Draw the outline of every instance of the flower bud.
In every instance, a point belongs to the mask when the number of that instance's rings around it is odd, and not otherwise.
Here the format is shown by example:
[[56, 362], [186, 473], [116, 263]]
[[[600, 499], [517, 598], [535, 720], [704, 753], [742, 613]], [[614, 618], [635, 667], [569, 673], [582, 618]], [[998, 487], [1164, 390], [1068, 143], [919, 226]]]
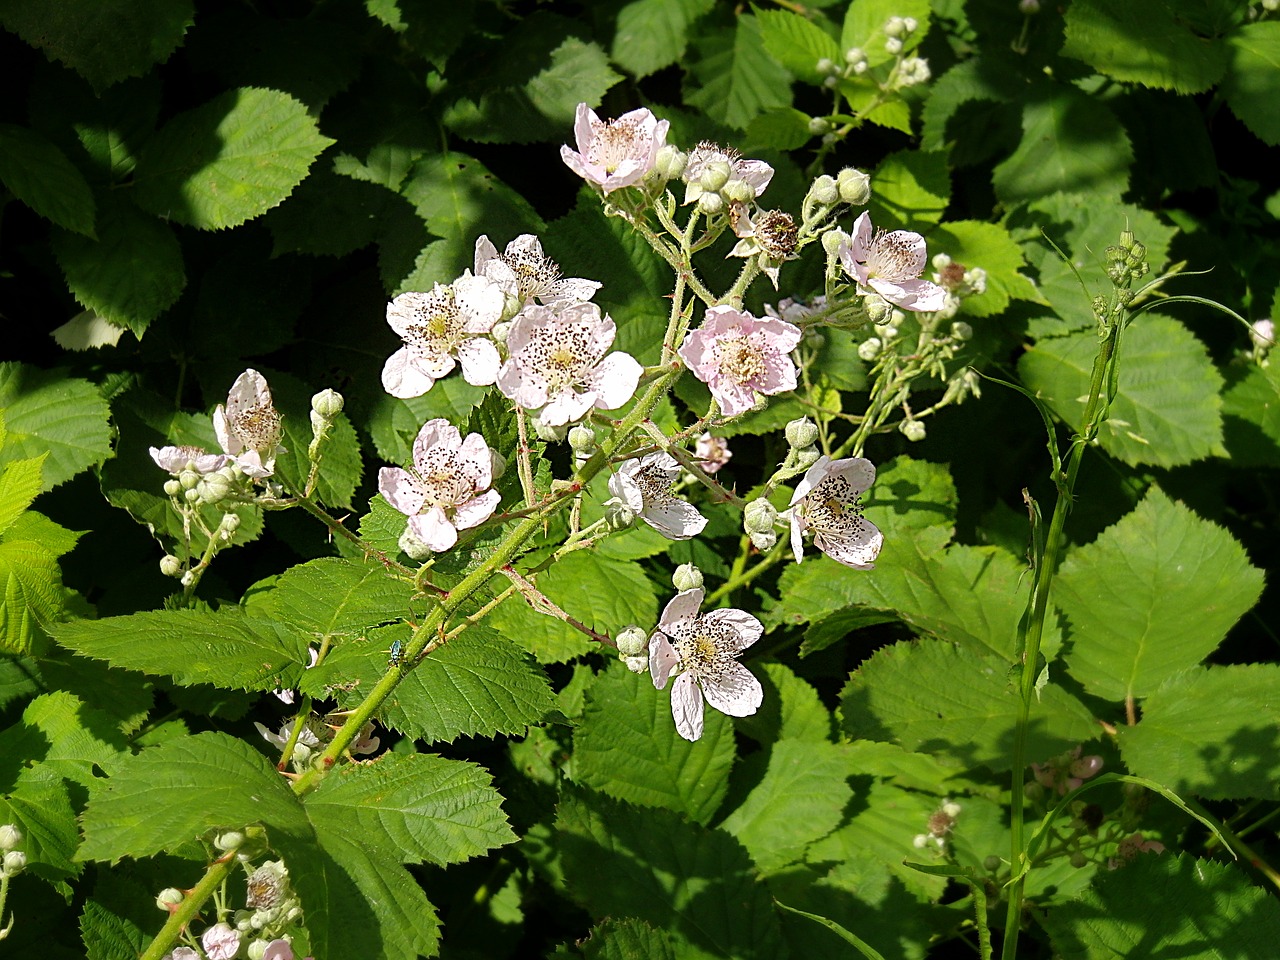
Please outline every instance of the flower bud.
[[915, 849], [924, 849], [929, 841], [929, 836], [926, 834], [918, 834], [913, 837], [912, 844]]
[[961, 805], [953, 801], [943, 803], [940, 809], [945, 815], [953, 820], [959, 816], [962, 810]]
[[890, 54], [895, 56], [901, 52], [903, 48], [902, 40], [895, 37], [891, 37], [885, 41], [885, 50]]
[[232, 830], [221, 834], [216, 837], [213, 842], [215, 848], [224, 852], [231, 852], [236, 850], [244, 843], [246, 838], [244, 832]]
[[195, 504], [201, 501], [201, 493], [199, 488], [189, 488], [184, 491], [184, 498], [188, 503]]
[[802, 417], [787, 423], [784, 431], [788, 444], [794, 448], [804, 448], [809, 447], [816, 443], [819, 437], [820, 433], [816, 425], [806, 417]]
[[724, 208], [725, 204], [723, 199], [719, 193], [709, 192], [704, 192], [700, 197], [698, 201], [698, 207], [704, 213], [710, 215], [714, 215], [721, 212]]
[[755, 548], [762, 552], [766, 552], [772, 549], [776, 545], [778, 537], [776, 531], [772, 530], [749, 533], [749, 538]]
[[23, 872], [27, 863], [27, 857], [25, 853], [16, 850], [12, 850], [4, 854], [3, 861], [3, 865], [0, 869], [0, 875], [7, 877], [13, 877]]
[[828, 175], [822, 175], [815, 179], [809, 190], [808, 199], [815, 203], [825, 206], [832, 206], [840, 200], [840, 194], [836, 180]]
[[857, 352], [861, 359], [867, 362], [872, 362], [879, 356], [882, 350], [882, 341], [878, 338], [872, 337], [858, 345]]
[[1020, 0], [1019, 5], [1019, 10], [1025, 15], [1032, 15], [1040, 12], [1040, 4], [1039, 0]]
[[341, 394], [331, 389], [325, 389], [312, 396], [311, 405], [312, 410], [326, 420], [331, 420], [341, 413], [344, 407], [344, 399]]
[[[270, 943], [268, 940], [256, 939], [249, 944], [247, 951], [248, 960], [262, 960]], [[240, 932], [248, 932], [243, 930]]]
[[824, 57], [818, 60], [815, 65], [816, 71], [821, 74], [832, 74], [836, 69], [834, 62], [830, 58]]
[[241, 519], [238, 514], [231, 512], [223, 513], [219, 527], [219, 532], [223, 535], [225, 539], [230, 539], [235, 533], [241, 523]]
[[196, 488], [200, 500], [205, 503], [211, 504], [219, 502], [224, 499], [231, 493], [232, 486], [229, 480], [220, 474], [215, 473], [204, 477], [199, 483]]
[[834, 228], [824, 232], [821, 236], [821, 243], [825, 253], [830, 257], [837, 256], [841, 246], [848, 240], [848, 236], [842, 231]]
[[312, 409], [309, 413], [309, 419], [312, 430], [314, 436], [319, 436], [325, 433], [331, 422], [331, 421]]
[[546, 424], [535, 414], [530, 417], [530, 423], [539, 439], [550, 442], [558, 442], [564, 440], [568, 431], [568, 424], [554, 426]]
[[22, 842], [23, 835], [20, 829], [14, 824], [5, 824], [0, 826], [0, 851], [6, 852], [15, 848]]
[[168, 496], [173, 497], [180, 495], [183, 489], [179, 480], [175, 479], [170, 479], [165, 482], [163, 487], [164, 491]]
[[[893, 315], [892, 305], [882, 297], [877, 294], [869, 294], [864, 297], [863, 305], [872, 323], [878, 325], [883, 325], [889, 323]], [[886, 336], [893, 335], [886, 332]]]
[[905, 420], [899, 426], [899, 431], [909, 440], [913, 442], [918, 442], [924, 439], [926, 435], [926, 429], [924, 423], [918, 420]]
[[799, 469], [806, 469], [819, 459], [820, 454], [816, 447], [797, 448], [794, 452], [795, 458], [795, 466]]
[[490, 448], [491, 470], [491, 479], [495, 482], [504, 475], [507, 467], [507, 460], [497, 451]]
[[568, 443], [575, 453], [582, 457], [589, 457], [597, 448], [595, 432], [588, 426], [584, 424], [577, 424], [568, 431]]
[[170, 887], [162, 890], [155, 898], [155, 904], [158, 909], [172, 913], [174, 907], [182, 903], [185, 898], [185, 894], [179, 889]]
[[699, 179], [699, 184], [704, 191], [711, 192], [719, 191], [729, 180], [733, 173], [733, 167], [725, 160], [715, 160], [706, 163]]
[[747, 504], [744, 510], [744, 530], [749, 534], [755, 534], [773, 531], [778, 518], [778, 511], [767, 499], [757, 498]]
[[678, 566], [675, 571], [672, 578], [673, 585], [677, 590], [682, 592], [688, 590], [702, 588], [704, 579], [698, 567], [690, 563], [685, 563]]
[[[839, 84], [839, 77], [832, 75], [826, 77], [823, 81], [823, 87], [830, 89], [835, 89]], [[832, 134], [827, 134], [827, 136], [835, 136]]]
[[1073, 868], [1080, 869], [1086, 866], [1088, 862], [1087, 858], [1079, 851], [1075, 851], [1070, 855], [1069, 862]]
[[673, 145], [666, 144], [655, 154], [655, 164], [654, 168], [664, 179], [676, 179], [682, 175], [686, 167], [688, 158], [686, 154]]
[[865, 53], [860, 47], [852, 47], [845, 51], [845, 59], [847, 63], [853, 65], [861, 62], [865, 62], [867, 58]]
[[901, 37], [907, 32], [904, 18], [897, 16], [891, 16], [885, 24], [883, 29], [886, 37]]
[[191, 570], [187, 570], [181, 575], [180, 582], [184, 588], [191, 588], [195, 583], [197, 579], [195, 571]]
[[648, 659], [647, 655], [638, 655], [634, 656], [621, 656], [620, 658], [626, 666], [629, 671], [636, 674], [644, 674], [648, 669]]
[[496, 324], [490, 331], [490, 335], [495, 342], [505, 344], [513, 322], [508, 321], [504, 321]]
[[1104, 765], [1103, 757], [1096, 755], [1087, 755], [1073, 761], [1070, 766], [1070, 775], [1081, 780], [1086, 780], [1091, 778], [1101, 771]]
[[991, 873], [994, 873], [999, 870], [1002, 864], [1000, 857], [994, 855], [990, 855], [984, 859], [983, 864], [985, 870]]
[[184, 469], [180, 474], [178, 479], [182, 489], [185, 491], [189, 491], [195, 488], [202, 478], [200, 474], [193, 469]]
[[406, 528], [399, 538], [398, 546], [401, 551], [414, 560], [426, 560], [432, 552], [429, 546], [416, 535], [410, 527]]
[[625, 657], [638, 656], [647, 649], [648, 641], [648, 635], [646, 631], [637, 625], [631, 624], [618, 633], [616, 640], [617, 647], [619, 654]]
[[852, 205], [857, 206], [865, 205], [871, 197], [870, 175], [849, 166], [838, 172], [836, 179], [841, 199]]
[[604, 518], [608, 527], [615, 531], [630, 527], [635, 520], [635, 513], [628, 505], [619, 498], [613, 497], [606, 501], [604, 505]]
[[730, 202], [739, 203], [748, 203], [756, 198], [756, 189], [744, 180], [736, 178], [727, 181], [720, 191], [722, 197]]
[[814, 117], [809, 119], [808, 126], [809, 132], [814, 135], [821, 135], [831, 131], [831, 124], [826, 118], [820, 117]]

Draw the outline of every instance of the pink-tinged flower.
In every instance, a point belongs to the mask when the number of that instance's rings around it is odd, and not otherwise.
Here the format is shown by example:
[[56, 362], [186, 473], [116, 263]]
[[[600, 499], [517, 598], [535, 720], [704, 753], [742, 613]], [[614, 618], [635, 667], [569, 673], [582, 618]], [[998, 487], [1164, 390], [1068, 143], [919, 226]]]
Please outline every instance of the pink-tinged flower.
[[705, 593], [700, 587], [681, 592], [666, 605], [649, 646], [649, 665], [655, 688], [663, 689], [672, 673], [678, 673], [671, 692], [672, 713], [678, 733], [687, 740], [697, 741], [703, 733], [703, 698], [714, 708], [730, 716], [740, 717], [754, 714], [764, 699], [761, 684], [736, 658], [763, 635], [763, 626], [757, 618], [739, 609], [725, 608], [698, 614]]
[[926, 243], [921, 235], [906, 230], [874, 231], [868, 213], [864, 212], [857, 218], [852, 235], [839, 246], [839, 254], [844, 270], [863, 288], [868, 288], [902, 309], [918, 312], [932, 312], [942, 309], [946, 301], [946, 289], [920, 278], [926, 264]]
[[201, 943], [209, 960], [233, 960], [238, 952], [240, 944], [240, 934], [236, 929], [225, 923], [219, 923], [206, 929], [201, 937]]
[[860, 497], [875, 480], [874, 464], [863, 458], [833, 459], [823, 455], [807, 471], [792, 497], [790, 509], [791, 544], [797, 562], [801, 562], [803, 553], [803, 531], [812, 530], [815, 546], [837, 562], [856, 569], [872, 569], [883, 544], [883, 536], [875, 525], [863, 517]]
[[643, 368], [629, 354], [618, 352], [605, 356], [616, 335], [616, 324], [593, 303], [576, 303], [554, 310], [536, 305], [525, 308], [513, 323], [506, 340], [509, 356], [496, 381], [501, 392], [527, 410], [540, 410], [539, 419], [548, 427], [562, 426], [582, 418], [592, 407], [611, 410], [627, 402], [635, 392]]
[[756, 318], [751, 314], [725, 305], [707, 308], [703, 326], [690, 333], [678, 352], [695, 376], [706, 383], [726, 416], [735, 416], [751, 409], [755, 403], [755, 392], [772, 395], [792, 390], [796, 388], [796, 369], [788, 355], [799, 343], [802, 331], [793, 324], [775, 318]]
[[793, 218], [785, 212], [774, 210], [757, 211], [754, 218], [744, 204], [733, 204], [730, 209], [733, 231], [740, 239], [728, 255], [742, 257], [758, 256], [761, 269], [777, 290], [780, 266], [783, 261], [795, 258], [798, 232]]
[[492, 279], [467, 273], [450, 285], [436, 284], [431, 292], [407, 292], [395, 298], [387, 307], [387, 322], [405, 343], [385, 363], [382, 374], [383, 388], [392, 396], [403, 399], [418, 397], [430, 390], [436, 381], [449, 373], [460, 362], [464, 379], [475, 386], [493, 384], [500, 367], [500, 358], [495, 344], [484, 337], [501, 318], [505, 301], [502, 287]]
[[702, 531], [708, 522], [691, 504], [672, 495], [670, 490], [680, 471], [679, 463], [666, 452], [656, 452], [643, 457], [625, 461], [607, 482], [610, 492], [624, 502], [630, 511], [669, 539], [678, 540], [690, 539]]
[[162, 960], [201, 960], [199, 953], [193, 948], [185, 946], [180, 946], [162, 956]]
[[713, 474], [717, 472], [732, 458], [733, 454], [729, 447], [727, 439], [713, 436], [708, 432], [701, 435], [696, 442], [694, 454], [700, 461], [701, 468], [708, 474]]
[[213, 423], [219, 443], [244, 474], [259, 480], [273, 474], [276, 454], [283, 451], [280, 441], [282, 435], [281, 416], [274, 407], [269, 387], [264, 377], [254, 369], [248, 369], [237, 378], [229, 393], [226, 405], [217, 405], [213, 415]]
[[289, 941], [284, 939], [275, 939], [268, 943], [262, 955], [262, 960], [295, 960], [295, 955]]
[[431, 551], [440, 552], [456, 545], [459, 530], [477, 526], [493, 514], [501, 495], [492, 489], [492, 452], [480, 434], [472, 433], [463, 439], [458, 429], [442, 418], [426, 421], [413, 445], [413, 466], [411, 470], [394, 467], [382, 467], [379, 476], [379, 491], [389, 504], [409, 517], [409, 528]]
[[361, 729], [355, 740], [351, 744], [350, 749], [353, 754], [372, 754], [377, 752], [380, 746], [380, 737], [375, 735], [376, 728], [373, 722], [369, 720]]
[[[704, 192], [716, 192], [723, 188], [723, 184], [735, 180], [744, 181], [754, 192], [754, 196], [758, 198], [768, 186], [775, 170], [765, 161], [743, 159], [737, 151], [708, 141], [702, 141], [690, 152], [682, 177], [687, 184], [683, 203], [687, 204], [699, 200]], [[718, 168], [722, 163], [728, 166], [728, 174], [715, 189], [704, 185], [703, 175], [710, 168]], [[716, 175], [711, 182], [722, 179]]]
[[589, 182], [598, 184], [605, 193], [635, 184], [654, 168], [656, 153], [664, 146], [669, 124], [666, 120], [658, 121], [648, 109], [637, 109], [611, 121], [602, 121], [585, 102], [577, 106], [575, 124], [576, 152], [566, 145], [561, 147], [561, 159], [577, 174]]
[[602, 283], [581, 278], [563, 278], [557, 263], [544, 254], [540, 241], [534, 234], [523, 234], [512, 240], [501, 255], [485, 234], [475, 241], [474, 273], [496, 282], [508, 296], [513, 297], [522, 306], [536, 301], [544, 306], [557, 307], [572, 303], [590, 301]]
[[231, 457], [224, 454], [211, 454], [200, 447], [185, 445], [178, 446], [166, 446], [162, 448], [150, 447], [149, 452], [154, 462], [162, 469], [176, 477], [189, 469], [203, 476], [218, 471], [231, 461]]

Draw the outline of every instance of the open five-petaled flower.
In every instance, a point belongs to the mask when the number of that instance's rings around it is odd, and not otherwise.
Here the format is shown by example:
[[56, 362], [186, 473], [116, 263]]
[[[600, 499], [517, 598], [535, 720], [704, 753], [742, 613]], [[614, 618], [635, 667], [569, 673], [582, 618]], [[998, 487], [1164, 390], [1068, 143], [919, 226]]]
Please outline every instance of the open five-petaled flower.
[[678, 352], [695, 376], [707, 383], [725, 415], [734, 416], [750, 410], [755, 404], [755, 392], [771, 395], [794, 390], [797, 382], [795, 366], [788, 355], [799, 343], [802, 330], [790, 323], [776, 318], [757, 318], [748, 312], [725, 306], [707, 308], [704, 325], [690, 333]]
[[679, 474], [679, 463], [666, 452], [658, 452], [624, 462], [610, 478], [608, 484], [611, 493], [623, 501], [632, 512], [669, 539], [678, 540], [689, 539], [701, 532], [708, 522], [691, 504], [674, 496], [670, 491], [673, 482]]
[[902, 309], [918, 312], [931, 312], [941, 310], [946, 302], [946, 289], [920, 277], [926, 264], [926, 245], [923, 236], [906, 230], [875, 231], [865, 211], [857, 218], [852, 235], [838, 248], [843, 269], [863, 288], [868, 288]]
[[736, 658], [763, 635], [763, 626], [757, 618], [739, 609], [725, 608], [698, 613], [705, 594], [700, 587], [681, 592], [666, 605], [649, 646], [650, 669], [654, 686], [662, 690], [673, 673], [678, 673], [671, 690], [672, 713], [678, 733], [690, 742], [699, 739], [703, 731], [703, 700], [726, 715], [740, 717], [754, 714], [762, 703], [763, 691], [759, 681]]
[[598, 184], [605, 193], [635, 184], [654, 167], [657, 152], [664, 146], [669, 123], [665, 120], [658, 121], [648, 109], [637, 109], [611, 121], [602, 121], [585, 102], [577, 106], [575, 125], [576, 152], [567, 146], [561, 146], [561, 159], [576, 173], [589, 182]]
[[490, 279], [499, 285], [505, 294], [512, 297], [522, 306], [534, 302], [550, 307], [591, 300], [602, 283], [586, 279], [563, 277], [558, 264], [544, 253], [539, 239], [534, 234], [522, 234], [507, 244], [501, 255], [485, 234], [476, 240], [474, 260], [475, 275]]
[[281, 452], [282, 423], [280, 413], [274, 408], [270, 390], [265, 378], [256, 370], [248, 369], [237, 378], [229, 392], [226, 405], [217, 405], [213, 415], [215, 433], [221, 446], [243, 473], [256, 479], [269, 477], [274, 471], [276, 453]]
[[875, 466], [864, 458], [833, 459], [823, 455], [807, 471], [792, 497], [790, 510], [791, 542], [796, 561], [802, 561], [804, 530], [812, 531], [816, 547], [837, 562], [856, 569], [872, 569], [883, 544], [883, 536], [876, 526], [863, 517], [860, 498], [875, 480]]
[[379, 473], [379, 492], [390, 505], [408, 516], [410, 530], [433, 552], [448, 550], [456, 544], [459, 530], [474, 527], [491, 517], [501, 496], [492, 488], [492, 453], [480, 433], [471, 433], [463, 440], [458, 429], [442, 418], [426, 421], [414, 442], [412, 470], [385, 466]]

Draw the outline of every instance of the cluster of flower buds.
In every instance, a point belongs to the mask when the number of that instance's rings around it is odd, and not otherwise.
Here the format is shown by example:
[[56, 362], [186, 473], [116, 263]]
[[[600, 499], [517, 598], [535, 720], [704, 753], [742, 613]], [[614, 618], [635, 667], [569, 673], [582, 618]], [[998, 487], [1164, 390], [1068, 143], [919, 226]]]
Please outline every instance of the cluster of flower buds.
[[1126, 289], [1146, 275], [1150, 268], [1147, 259], [1147, 250], [1144, 244], [1136, 239], [1131, 231], [1122, 231], [1120, 244], [1108, 246], [1104, 252], [1107, 262], [1107, 275], [1115, 287]]
[[930, 816], [927, 823], [927, 832], [916, 835], [913, 839], [913, 847], [922, 850], [932, 845], [938, 853], [945, 851], [947, 840], [953, 829], [962, 810], [961, 805], [953, 801], [945, 800]]
[[1031, 789], [1036, 784], [1045, 791], [1052, 791], [1061, 796], [1081, 786], [1083, 782], [1098, 774], [1104, 766], [1103, 757], [1096, 755], [1082, 755], [1082, 747], [1077, 747], [1070, 751], [1052, 759], [1043, 764], [1035, 763], [1030, 764], [1035, 780], [1027, 785], [1029, 794], [1037, 792]]

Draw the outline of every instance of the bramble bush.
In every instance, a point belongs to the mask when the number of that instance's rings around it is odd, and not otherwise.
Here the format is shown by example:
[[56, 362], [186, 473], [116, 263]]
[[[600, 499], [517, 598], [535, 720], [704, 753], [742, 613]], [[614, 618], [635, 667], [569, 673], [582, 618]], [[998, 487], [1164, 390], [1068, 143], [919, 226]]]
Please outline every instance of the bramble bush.
[[1276, 557], [1280, 374], [1271, 359], [1280, 290], [1280, 18], [1275, 0], [865, 0], [739, 5], [701, 0], [624, 0], [587, 4], [380, 0], [265, 4], [0, 0], [3, 315], [13, 352], [0, 364], [0, 937], [11, 956], [223, 960], [466, 957], [646, 958], [1271, 957], [1280, 935], [1280, 733], [1274, 597], [1263, 576]]

